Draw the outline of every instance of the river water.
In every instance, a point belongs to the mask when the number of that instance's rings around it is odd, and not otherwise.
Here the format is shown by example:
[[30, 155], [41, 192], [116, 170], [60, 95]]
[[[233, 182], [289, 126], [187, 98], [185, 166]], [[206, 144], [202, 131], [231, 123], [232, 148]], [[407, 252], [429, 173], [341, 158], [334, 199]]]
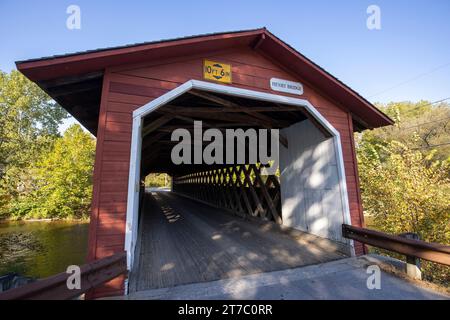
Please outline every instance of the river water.
[[62, 221], [54, 222], [41, 221], [33, 222], [18, 222], [0, 222], [0, 276], [12, 272], [35, 278], [43, 278], [66, 270], [68, 265], [80, 265], [85, 263], [87, 255], [88, 227], [90, 223], [60, 222]]

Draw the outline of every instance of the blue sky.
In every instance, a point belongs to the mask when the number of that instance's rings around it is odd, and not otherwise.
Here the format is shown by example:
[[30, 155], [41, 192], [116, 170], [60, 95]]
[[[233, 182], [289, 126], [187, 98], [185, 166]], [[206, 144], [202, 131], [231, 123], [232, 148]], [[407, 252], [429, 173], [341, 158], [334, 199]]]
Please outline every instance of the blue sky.
[[[381, 1], [375, 0], [343, 1], [264, 1], [233, 1], [126, 1], [42, 0], [38, 1], [0, 0], [0, 69], [7, 72], [16, 67], [13, 61], [71, 52], [197, 34], [255, 28], [265, 26], [272, 32], [373, 102], [382, 102], [425, 99], [433, 102], [450, 96], [450, 0], [408, 1]], [[66, 29], [67, 7], [72, 4], [78, 5], [81, 10], [81, 30]], [[366, 26], [367, 15], [366, 10], [373, 3], [381, 8], [381, 30], [369, 30]]]

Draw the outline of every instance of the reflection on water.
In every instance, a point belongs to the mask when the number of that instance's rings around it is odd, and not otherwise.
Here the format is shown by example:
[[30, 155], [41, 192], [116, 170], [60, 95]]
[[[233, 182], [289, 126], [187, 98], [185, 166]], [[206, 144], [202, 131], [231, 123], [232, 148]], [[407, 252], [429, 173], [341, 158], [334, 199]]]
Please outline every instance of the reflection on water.
[[58, 222], [2, 222], [0, 225], [0, 275], [11, 272], [15, 272], [25, 276], [37, 278], [41, 278], [65, 271], [68, 265], [80, 265], [85, 263], [87, 254], [88, 223]]

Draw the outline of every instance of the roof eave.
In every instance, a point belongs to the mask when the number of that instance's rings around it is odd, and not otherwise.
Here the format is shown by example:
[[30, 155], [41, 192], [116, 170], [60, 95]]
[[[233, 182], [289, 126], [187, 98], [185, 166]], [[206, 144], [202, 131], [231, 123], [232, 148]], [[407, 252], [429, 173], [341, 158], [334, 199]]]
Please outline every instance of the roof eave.
[[[47, 80], [51, 78], [48, 72], [36, 72], [40, 70], [48, 70], [65, 69], [67, 75], [73, 75], [76, 71], [72, 70], [69, 66], [75, 65], [98, 63], [94, 66], [95, 70], [90, 70], [91, 72], [105, 69], [107, 67], [125, 63], [137, 63], [141, 60], [145, 59], [146, 54], [157, 49], [163, 50], [168, 49], [174, 50], [175, 48], [190, 47], [195, 50], [201, 42], [204, 44], [212, 41], [217, 42], [222, 40], [224, 46], [234, 41], [250, 42], [254, 41], [255, 37], [265, 32], [265, 28], [256, 29], [233, 32], [219, 33], [168, 40], [163, 40], [133, 45], [100, 49], [63, 55], [20, 61], [16, 61], [16, 68], [33, 81]], [[129, 62], [122, 60], [125, 55], [128, 57]]]
[[[132, 63], [151, 58], [152, 52], [171, 52], [175, 55], [183, 52], [199, 50], [207, 47], [210, 41], [214, 41], [216, 45], [221, 42], [224, 47], [237, 43], [252, 45], [257, 41], [258, 49], [278, 59], [285, 59], [284, 63], [292, 62], [291, 68], [294, 73], [298, 74], [300, 78], [313, 78], [313, 84], [320, 86], [334, 99], [364, 120], [368, 129], [390, 125], [394, 123], [388, 116], [379, 110], [372, 104], [346, 85], [283, 41], [264, 28], [234, 32], [220, 33], [182, 38], [171, 40], [164, 40], [134, 45], [103, 49], [60, 56], [50, 57], [16, 62], [17, 68], [31, 80], [36, 82], [64, 76], [68, 76], [96, 71], [102, 71], [106, 68], [119, 64]], [[263, 35], [264, 41], [258, 41]], [[278, 51], [281, 46], [282, 52]]]

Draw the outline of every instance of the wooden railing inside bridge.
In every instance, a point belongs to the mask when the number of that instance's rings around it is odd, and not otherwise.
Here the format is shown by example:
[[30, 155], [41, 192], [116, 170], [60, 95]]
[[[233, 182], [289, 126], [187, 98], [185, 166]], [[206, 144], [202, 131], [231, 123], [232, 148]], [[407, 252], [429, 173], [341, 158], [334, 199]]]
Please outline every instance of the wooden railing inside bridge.
[[81, 278], [80, 289], [69, 289], [67, 285], [67, 281], [70, 274], [64, 272], [17, 288], [8, 290], [0, 294], [0, 300], [65, 300], [77, 298], [88, 291], [97, 287], [127, 272], [126, 263], [126, 253], [122, 252], [111, 256], [100, 259], [84, 265], [80, 266]]
[[229, 210], [238, 215], [256, 217], [266, 220], [270, 220], [280, 224], [282, 223], [281, 209], [281, 194], [279, 178], [275, 175], [262, 176], [261, 171], [262, 167], [251, 163], [250, 165], [226, 166], [198, 172], [191, 173], [180, 177], [174, 177], [173, 182], [173, 191], [196, 199], [205, 202], [216, 207]]

